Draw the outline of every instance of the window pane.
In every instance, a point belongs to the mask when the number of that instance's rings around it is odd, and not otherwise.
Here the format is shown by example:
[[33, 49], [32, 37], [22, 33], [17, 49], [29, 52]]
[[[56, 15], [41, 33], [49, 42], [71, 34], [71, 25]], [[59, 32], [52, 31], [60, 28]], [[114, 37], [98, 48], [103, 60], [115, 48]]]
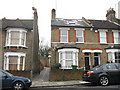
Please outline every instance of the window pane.
[[115, 61], [116, 63], [120, 63], [120, 52], [116, 52], [115, 55]]
[[16, 56], [9, 56], [9, 70], [17, 70], [18, 61], [18, 57]]
[[66, 36], [62, 36], [61, 38], [61, 42], [67, 42], [67, 37]]
[[25, 41], [25, 32], [22, 32], [21, 43], [21, 45], [24, 45]]
[[23, 57], [21, 57], [20, 60], [20, 70], [24, 69], [23, 68]]
[[20, 33], [17, 31], [12, 31], [11, 34], [11, 45], [19, 45], [19, 37]]
[[71, 60], [66, 60], [66, 67], [71, 67], [73, 65], [73, 61]]
[[76, 37], [76, 41], [79, 42], [83, 42], [83, 37]]
[[61, 30], [61, 34], [63, 35], [67, 35], [67, 30]]
[[100, 32], [100, 42], [102, 43], [106, 43], [106, 32]]
[[82, 33], [84, 31], [80, 30], [77, 30], [76, 33], [77, 36], [81, 36], [82, 37], [83, 36]]
[[68, 41], [67, 38], [68, 40], [67, 30], [61, 30], [61, 42], [67, 42]]
[[73, 52], [66, 52], [66, 59], [72, 59], [73, 58], [72, 53]]
[[120, 33], [118, 32], [114, 32], [114, 43], [120, 43]]
[[76, 30], [76, 41], [79, 42], [83, 42], [83, 31], [81, 30]]

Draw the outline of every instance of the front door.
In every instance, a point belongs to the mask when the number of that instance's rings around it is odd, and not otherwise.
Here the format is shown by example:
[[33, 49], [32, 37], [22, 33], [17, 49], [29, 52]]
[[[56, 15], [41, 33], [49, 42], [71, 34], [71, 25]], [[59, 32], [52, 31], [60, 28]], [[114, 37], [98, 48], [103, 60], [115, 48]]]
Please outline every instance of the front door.
[[90, 70], [90, 54], [89, 53], [85, 53], [85, 68], [86, 70]]
[[94, 53], [94, 66], [96, 66], [100, 64], [100, 57], [98, 53]]

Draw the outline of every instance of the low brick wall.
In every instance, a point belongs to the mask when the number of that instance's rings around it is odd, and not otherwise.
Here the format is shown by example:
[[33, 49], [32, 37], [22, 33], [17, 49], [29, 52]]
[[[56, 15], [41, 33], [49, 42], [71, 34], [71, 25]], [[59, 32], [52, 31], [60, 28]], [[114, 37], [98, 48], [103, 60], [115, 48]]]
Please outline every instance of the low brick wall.
[[72, 80], [82, 80], [82, 76], [83, 74], [81, 73], [84, 73], [80, 70], [51, 70], [50, 75], [50, 81], [59, 81]]
[[6, 71], [8, 72], [14, 75], [14, 76], [18, 76], [25, 77], [30, 79], [31, 75], [30, 71]]

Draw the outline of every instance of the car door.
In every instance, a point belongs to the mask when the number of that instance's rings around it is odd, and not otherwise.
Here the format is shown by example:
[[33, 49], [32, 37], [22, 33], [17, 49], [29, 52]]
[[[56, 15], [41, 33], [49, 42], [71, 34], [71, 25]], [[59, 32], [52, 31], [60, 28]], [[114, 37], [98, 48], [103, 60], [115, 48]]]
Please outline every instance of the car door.
[[116, 65], [118, 69], [118, 73], [117, 77], [118, 79], [118, 83], [120, 83], [120, 64], [119, 63], [117, 64]]
[[110, 82], [113, 82], [111, 83], [115, 82], [115, 84], [118, 80], [117, 75], [118, 77], [118, 69], [115, 64], [108, 64], [107, 63], [106, 68], [105, 70], [109, 78]]
[[11, 88], [12, 86], [12, 78], [6, 74], [7, 73], [2, 72], [2, 88]]

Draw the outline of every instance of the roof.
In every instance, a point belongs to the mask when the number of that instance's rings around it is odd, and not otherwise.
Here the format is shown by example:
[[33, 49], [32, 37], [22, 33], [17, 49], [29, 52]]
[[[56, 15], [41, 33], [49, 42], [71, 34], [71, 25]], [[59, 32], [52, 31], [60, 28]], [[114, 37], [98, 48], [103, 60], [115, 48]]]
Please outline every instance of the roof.
[[33, 20], [31, 19], [4, 19], [6, 18], [2, 19], [2, 27], [3, 29], [8, 28], [24, 28], [30, 30], [34, 29], [33, 28]]
[[91, 25], [88, 24], [85, 20], [81, 19], [65, 19], [55, 18], [57, 19], [53, 19], [52, 18], [51, 23], [52, 28], [53, 26], [58, 27], [74, 27], [83, 28], [87, 28], [102, 29], [116, 30], [120, 30], [120, 22], [119, 24], [117, 23], [106, 20], [97, 20], [87, 19], [89, 20], [85, 19], [91, 23]]
[[84, 22], [82, 19], [67, 19], [55, 18], [57, 19], [53, 19], [51, 20], [51, 24], [52, 26], [61, 27], [82, 27], [80, 28], [84, 27], [82, 28], [88, 28], [89, 26], [85, 23]]
[[109, 21], [105, 20], [89, 20], [92, 24], [95, 29], [113, 29], [120, 30], [120, 25], [114, 22]]
[[78, 45], [72, 44], [66, 43], [68, 44], [62, 44], [56, 48], [58, 49], [69, 48], [73, 48], [80, 49], [80, 47], [76, 46]]

